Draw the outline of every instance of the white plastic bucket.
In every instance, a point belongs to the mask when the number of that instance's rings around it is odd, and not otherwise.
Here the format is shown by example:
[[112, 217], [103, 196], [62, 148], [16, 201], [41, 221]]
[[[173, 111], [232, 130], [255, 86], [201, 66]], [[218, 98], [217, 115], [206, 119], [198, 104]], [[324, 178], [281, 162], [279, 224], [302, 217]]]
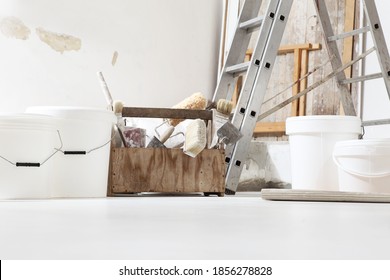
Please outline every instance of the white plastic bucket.
[[286, 120], [286, 134], [289, 135], [291, 163], [292, 189], [322, 190], [339, 190], [338, 186], [337, 167], [333, 161], [332, 156], [335, 144], [339, 141], [357, 139], [361, 131], [361, 121], [358, 117], [348, 116], [305, 116], [301, 117], [291, 117]]
[[30, 113], [46, 114], [60, 118], [58, 125], [63, 144], [63, 152], [55, 158], [55, 169], [51, 177], [51, 193], [52, 197], [103, 197], [107, 196], [107, 186], [111, 136], [112, 126], [117, 120], [115, 114], [111, 111], [100, 109], [77, 107], [57, 107], [48, 106], [44, 107], [31, 107], [26, 110]]
[[366, 140], [343, 141], [336, 144], [333, 155], [335, 163], [338, 167], [339, 175], [339, 183], [341, 191], [380, 193], [390, 193], [390, 139], [370, 139]]
[[49, 175], [52, 170], [53, 161], [55, 157], [56, 148], [60, 148], [60, 142], [56, 130], [54, 118], [45, 116], [22, 114], [16, 115], [0, 115], [0, 199], [23, 199], [46, 198], [50, 198], [49, 185]]

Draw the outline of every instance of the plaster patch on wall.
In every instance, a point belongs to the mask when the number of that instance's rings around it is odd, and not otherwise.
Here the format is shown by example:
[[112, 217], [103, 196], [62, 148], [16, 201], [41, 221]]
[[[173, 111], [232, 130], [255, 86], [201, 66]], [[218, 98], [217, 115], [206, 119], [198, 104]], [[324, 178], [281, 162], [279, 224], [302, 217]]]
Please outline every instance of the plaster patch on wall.
[[15, 17], [6, 17], [1, 19], [0, 24], [0, 29], [3, 34], [7, 37], [9, 38], [13, 38], [22, 40], [26, 40], [28, 39], [31, 32], [29, 28], [19, 19]]
[[65, 51], [72, 51], [72, 50], [76, 51], [80, 50], [81, 46], [81, 39], [78, 38], [70, 35], [56, 33], [49, 31], [45, 30], [42, 28], [36, 28], [36, 32], [41, 41], [45, 43], [51, 47], [54, 50], [58, 52], [62, 53]]
[[112, 63], [111, 61], [112, 65], [112, 66], [116, 66], [115, 65], [117, 61], [118, 56], [118, 52], [116, 50], [113, 54], [112, 59]]

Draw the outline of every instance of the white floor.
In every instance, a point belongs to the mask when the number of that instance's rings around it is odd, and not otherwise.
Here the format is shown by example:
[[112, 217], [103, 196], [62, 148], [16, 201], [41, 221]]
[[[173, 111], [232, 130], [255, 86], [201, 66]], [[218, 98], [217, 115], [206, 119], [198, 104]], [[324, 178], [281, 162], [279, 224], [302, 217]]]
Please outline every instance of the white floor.
[[275, 202], [262, 200], [258, 193], [221, 197], [183, 196], [158, 196], [94, 199], [77, 199], [21, 201], [0, 201], [0, 259], [390, 259], [390, 204], [295, 202]]

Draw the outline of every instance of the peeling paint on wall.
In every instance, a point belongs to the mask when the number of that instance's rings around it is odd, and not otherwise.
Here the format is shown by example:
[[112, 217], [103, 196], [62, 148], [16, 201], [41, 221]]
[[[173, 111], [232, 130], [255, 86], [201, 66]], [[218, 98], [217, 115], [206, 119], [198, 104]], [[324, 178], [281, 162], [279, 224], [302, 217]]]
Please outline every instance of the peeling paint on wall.
[[64, 34], [60, 34], [45, 30], [42, 28], [36, 28], [36, 32], [41, 41], [45, 43], [51, 47], [54, 50], [58, 52], [62, 53], [65, 51], [72, 51], [72, 50], [76, 51], [80, 50], [81, 46], [81, 39], [78, 38], [73, 36]]
[[7, 37], [9, 38], [13, 38], [22, 40], [26, 40], [28, 39], [31, 32], [29, 28], [19, 19], [15, 17], [6, 17], [1, 19], [0, 24], [0, 29], [3, 34]]
[[113, 54], [112, 61], [112, 66], [116, 66], [115, 65], [117, 61], [118, 56], [118, 52], [116, 50]]

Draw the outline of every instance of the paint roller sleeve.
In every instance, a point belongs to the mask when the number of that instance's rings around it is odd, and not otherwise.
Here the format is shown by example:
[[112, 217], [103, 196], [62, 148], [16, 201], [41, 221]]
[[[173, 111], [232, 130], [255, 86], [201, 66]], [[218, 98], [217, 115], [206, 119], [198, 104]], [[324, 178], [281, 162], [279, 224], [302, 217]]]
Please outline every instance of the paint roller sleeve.
[[[177, 109], [184, 109], [199, 110], [203, 110], [205, 109], [207, 104], [207, 100], [206, 99], [202, 93], [198, 92], [193, 94], [179, 103], [172, 107], [172, 108]], [[170, 125], [175, 126], [179, 124], [184, 119], [170, 119], [168, 120]]]

